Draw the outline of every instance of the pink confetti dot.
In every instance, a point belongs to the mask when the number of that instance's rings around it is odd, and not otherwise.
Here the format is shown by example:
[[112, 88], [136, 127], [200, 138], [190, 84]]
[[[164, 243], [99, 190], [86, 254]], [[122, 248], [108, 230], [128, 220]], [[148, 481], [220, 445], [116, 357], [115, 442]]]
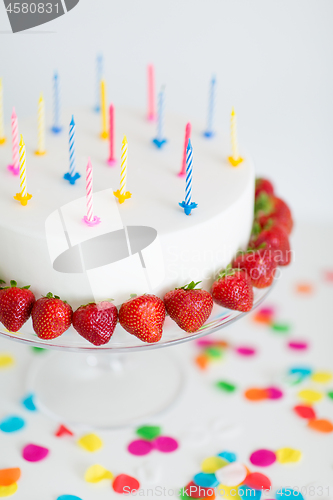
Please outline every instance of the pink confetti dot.
[[259, 312], [260, 314], [269, 316], [274, 314], [275, 312], [275, 308], [271, 306], [266, 306], [262, 308], [260, 308]]
[[253, 348], [245, 346], [241, 346], [237, 348], [236, 347], [236, 352], [239, 354], [243, 356], [251, 356], [255, 354], [256, 352], [257, 351]]
[[270, 450], [264, 449], [259, 449], [251, 454], [250, 457], [250, 462], [254, 465], [264, 467], [268, 466], [272, 464], [276, 461], [276, 456], [274, 452]]
[[161, 452], [166, 453], [172, 452], [176, 450], [178, 447], [178, 442], [174, 439], [170, 437], [165, 436], [161, 436], [154, 440], [153, 444], [156, 449]]
[[28, 444], [23, 448], [22, 453], [23, 458], [27, 461], [32, 462], [37, 462], [42, 460], [46, 458], [49, 453], [49, 449], [36, 445], [32, 444]]
[[275, 387], [270, 387], [266, 388], [268, 399], [273, 399], [273, 400], [282, 398], [283, 397], [283, 393], [279, 388]]
[[325, 280], [329, 282], [332, 282], [333, 284], [333, 270], [326, 270], [324, 274]]
[[200, 347], [206, 347], [210, 346], [214, 344], [214, 342], [213, 340], [205, 339], [201, 339], [197, 340], [197, 345]]
[[152, 443], [149, 441], [141, 439], [139, 439], [131, 442], [128, 446], [128, 451], [133, 455], [137, 456], [141, 456], [146, 455], [151, 452], [154, 447]]
[[288, 347], [291, 349], [296, 350], [306, 350], [308, 347], [308, 343], [305, 341], [291, 341], [288, 343]]

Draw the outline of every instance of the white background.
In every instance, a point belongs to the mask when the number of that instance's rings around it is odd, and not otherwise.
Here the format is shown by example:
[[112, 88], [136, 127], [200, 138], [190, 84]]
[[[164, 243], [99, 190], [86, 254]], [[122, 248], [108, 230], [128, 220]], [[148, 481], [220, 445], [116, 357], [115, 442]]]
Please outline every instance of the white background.
[[49, 110], [52, 105], [52, 74], [56, 68], [60, 73], [64, 106], [93, 105], [95, 96], [95, 55], [101, 50], [104, 54], [109, 97], [118, 105], [146, 106], [146, 64], [152, 62], [156, 65], [157, 85], [167, 84], [167, 108], [192, 118], [200, 118], [205, 126], [209, 78], [215, 72], [218, 79], [217, 121], [227, 135], [230, 109], [234, 105], [238, 113], [239, 143], [251, 151], [259, 175], [267, 175], [276, 181], [278, 192], [291, 203], [296, 217], [324, 221], [333, 221], [332, 187], [333, 183], [333, 70], [333, 32], [332, 28], [333, 4], [331, 0], [199, 0], [81, 0], [73, 10], [53, 22], [19, 34], [12, 34], [2, 1], [0, 7], [0, 74], [4, 80], [5, 111], [8, 122], [13, 104], [21, 117], [36, 112], [39, 93], [43, 90]]

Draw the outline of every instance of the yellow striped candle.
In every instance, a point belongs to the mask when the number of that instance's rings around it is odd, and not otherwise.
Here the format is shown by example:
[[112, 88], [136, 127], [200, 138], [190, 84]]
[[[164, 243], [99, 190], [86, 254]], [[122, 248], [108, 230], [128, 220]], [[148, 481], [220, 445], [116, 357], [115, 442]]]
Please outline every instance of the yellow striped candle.
[[101, 138], [104, 139], [108, 139], [109, 134], [108, 133], [107, 107], [106, 88], [106, 83], [104, 79], [102, 79], [101, 82], [101, 107], [102, 125]]
[[232, 156], [228, 157], [228, 159], [232, 166], [235, 167], [239, 165], [243, 160], [244, 159], [239, 156], [238, 148], [237, 135], [237, 128], [236, 115], [234, 109], [235, 108], [232, 108], [231, 117], [231, 138]]
[[0, 145], [3, 145], [6, 141], [6, 139], [4, 133], [4, 126], [3, 107], [3, 95], [2, 78], [0, 78]]
[[21, 191], [14, 196], [14, 199], [20, 202], [24, 207], [27, 203], [32, 197], [27, 191], [26, 180], [26, 155], [25, 144], [22, 135], [20, 136], [19, 151], [20, 173], [20, 187]]
[[43, 155], [46, 153], [45, 148], [45, 110], [43, 94], [41, 94], [39, 99], [38, 106], [38, 147], [36, 151], [35, 152], [36, 155]]
[[121, 204], [127, 199], [131, 197], [131, 193], [127, 191], [126, 193], [127, 170], [128, 143], [125, 135], [123, 139], [121, 151], [121, 164], [120, 185], [120, 189], [113, 193], [117, 197], [120, 204]]

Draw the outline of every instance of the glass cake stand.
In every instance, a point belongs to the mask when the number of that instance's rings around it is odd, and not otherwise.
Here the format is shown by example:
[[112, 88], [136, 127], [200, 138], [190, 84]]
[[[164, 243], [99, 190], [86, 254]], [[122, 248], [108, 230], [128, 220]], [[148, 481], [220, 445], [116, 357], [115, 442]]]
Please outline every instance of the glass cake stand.
[[[162, 412], [175, 402], [181, 392], [184, 381], [184, 375], [181, 368], [168, 350], [162, 348], [197, 339], [226, 327], [247, 314], [222, 308], [215, 305], [209, 321], [193, 334], [188, 334], [182, 330], [167, 316], [162, 338], [158, 343], [150, 344], [144, 343], [126, 332], [119, 324], [109, 343], [103, 346], [95, 347], [80, 336], [72, 327], [60, 337], [47, 341], [40, 340], [33, 331], [31, 318], [18, 333], [9, 332], [0, 324], [0, 336], [32, 346], [54, 350], [54, 353], [46, 353], [35, 360], [27, 378], [28, 390], [33, 393], [36, 406], [47, 415], [63, 423], [91, 428], [113, 429], [146, 421], [151, 416]], [[272, 287], [263, 289], [254, 289], [254, 309], [262, 302]]]

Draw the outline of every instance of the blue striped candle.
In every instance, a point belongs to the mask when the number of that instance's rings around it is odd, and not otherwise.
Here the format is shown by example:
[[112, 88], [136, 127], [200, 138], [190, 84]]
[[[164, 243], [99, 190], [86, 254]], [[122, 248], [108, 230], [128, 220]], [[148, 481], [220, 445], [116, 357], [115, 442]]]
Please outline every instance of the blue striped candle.
[[203, 135], [207, 138], [209, 138], [213, 137], [215, 133], [214, 130], [214, 124], [215, 102], [215, 97], [216, 79], [213, 75], [210, 85], [209, 98], [208, 109], [207, 128]]
[[162, 88], [159, 94], [158, 99], [158, 109], [157, 130], [157, 136], [154, 140], [153, 138], [153, 142], [158, 148], [162, 148], [163, 146], [167, 141], [167, 140], [164, 136], [164, 124], [165, 102], [165, 92], [164, 88]]
[[60, 133], [62, 131], [62, 127], [60, 124], [60, 94], [59, 81], [59, 77], [57, 72], [55, 72], [53, 79], [54, 101], [53, 106], [54, 104], [54, 122], [51, 131], [56, 134]]
[[79, 173], [77, 172], [76, 171], [76, 167], [75, 144], [75, 130], [76, 128], [74, 120], [74, 116], [72, 116], [72, 119], [70, 123], [69, 132], [69, 161], [70, 163], [69, 168], [69, 172], [68, 172], [64, 175], [64, 179], [69, 181], [71, 185], [72, 184], [75, 184], [76, 180], [81, 177]]
[[100, 104], [101, 100], [100, 93], [101, 85], [101, 81], [103, 78], [103, 56], [102, 54], [98, 54], [96, 60], [96, 103], [94, 107], [94, 111], [98, 113], [102, 110]]
[[191, 215], [191, 210], [197, 207], [197, 204], [191, 201], [192, 195], [192, 187], [193, 165], [193, 151], [191, 141], [189, 138], [186, 154], [186, 180], [185, 197], [185, 201], [178, 204], [183, 208], [186, 215]]

